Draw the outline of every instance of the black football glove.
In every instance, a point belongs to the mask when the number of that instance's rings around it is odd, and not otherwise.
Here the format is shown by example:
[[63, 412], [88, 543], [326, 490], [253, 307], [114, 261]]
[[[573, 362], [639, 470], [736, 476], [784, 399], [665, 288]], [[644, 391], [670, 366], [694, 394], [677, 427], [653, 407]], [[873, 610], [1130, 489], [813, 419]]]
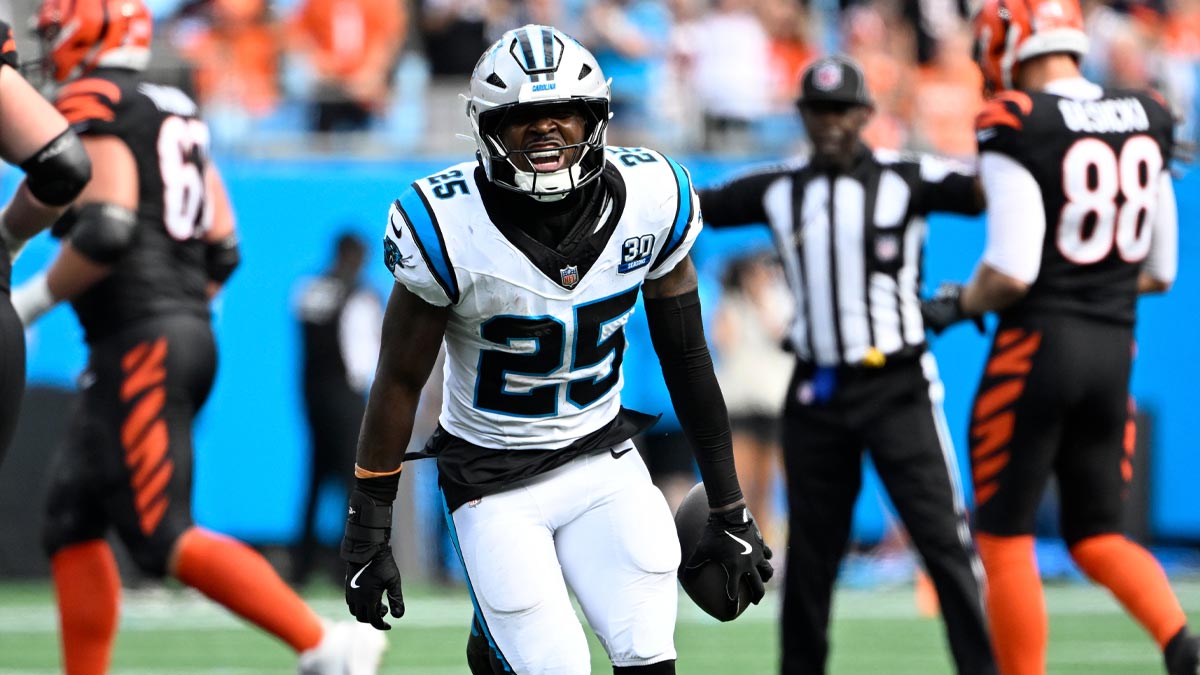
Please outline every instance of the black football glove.
[[933, 297], [922, 301], [920, 309], [925, 327], [940, 335], [947, 327], [966, 320], [971, 320], [980, 334], [984, 333], [986, 329], [982, 316], [968, 316], [962, 311], [961, 302], [962, 284], [951, 282], [943, 282], [939, 287]]
[[765, 545], [762, 535], [748, 509], [743, 507], [728, 511], [710, 514], [703, 533], [685, 567], [689, 570], [698, 568], [709, 562], [714, 562], [724, 567], [727, 577], [726, 594], [731, 601], [738, 597], [740, 581], [745, 577], [749, 582], [752, 603], [757, 605], [765, 593], [765, 583], [771, 579], [774, 570], [769, 561], [773, 554], [769, 547]]
[[[392, 504], [373, 497], [367, 492], [376, 492], [371, 485], [363, 486], [364, 481], [375, 481], [383, 479], [356, 479], [356, 486], [350, 495], [346, 527], [341, 546], [341, 558], [346, 561], [345, 596], [349, 610], [359, 622], [368, 623], [379, 630], [389, 630], [391, 626], [382, 619], [388, 612], [380, 597], [386, 593], [391, 615], [396, 618], [402, 617], [405, 610], [401, 588], [401, 578], [389, 545], [392, 519]], [[394, 483], [390, 494], [395, 494]]]

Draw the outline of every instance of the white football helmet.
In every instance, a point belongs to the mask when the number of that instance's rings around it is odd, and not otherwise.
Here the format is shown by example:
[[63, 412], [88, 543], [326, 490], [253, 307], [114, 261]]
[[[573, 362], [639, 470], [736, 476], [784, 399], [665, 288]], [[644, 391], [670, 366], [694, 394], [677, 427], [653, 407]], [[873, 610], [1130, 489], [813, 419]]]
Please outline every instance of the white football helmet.
[[[488, 179], [498, 186], [546, 200], [557, 199], [597, 178], [604, 167], [604, 149], [609, 116], [610, 82], [606, 80], [595, 57], [575, 39], [550, 26], [528, 25], [507, 32], [484, 53], [473, 71], [467, 107], [480, 162]], [[572, 164], [553, 171], [527, 171], [518, 168], [513, 159], [527, 151], [506, 148], [500, 137], [506, 118], [514, 109], [535, 106], [561, 106], [564, 102], [577, 105], [585, 121], [584, 141], [562, 149], [577, 148]]]

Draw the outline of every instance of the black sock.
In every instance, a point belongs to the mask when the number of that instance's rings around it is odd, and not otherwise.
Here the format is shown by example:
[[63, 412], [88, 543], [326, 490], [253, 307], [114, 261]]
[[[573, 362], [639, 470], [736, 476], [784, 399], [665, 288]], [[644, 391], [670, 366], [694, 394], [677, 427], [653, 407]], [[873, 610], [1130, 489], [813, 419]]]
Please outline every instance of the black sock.
[[1169, 675], [1175, 675], [1179, 673], [1194, 674], [1200, 661], [1200, 642], [1193, 638], [1186, 625], [1171, 638], [1163, 649], [1164, 658]]

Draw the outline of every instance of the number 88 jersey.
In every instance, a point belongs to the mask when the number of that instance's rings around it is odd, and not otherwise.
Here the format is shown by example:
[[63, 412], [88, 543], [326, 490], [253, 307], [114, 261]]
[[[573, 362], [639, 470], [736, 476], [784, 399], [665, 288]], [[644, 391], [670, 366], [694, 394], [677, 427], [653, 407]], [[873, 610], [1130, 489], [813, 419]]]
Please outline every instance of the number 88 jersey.
[[414, 182], [391, 207], [384, 243], [385, 263], [398, 282], [431, 304], [452, 307], [445, 338], [444, 398], [439, 424], [451, 434], [480, 447], [510, 450], [560, 449], [611, 422], [619, 411], [626, 326], [644, 279], [664, 276], [687, 255], [701, 227], [699, 204], [686, 171], [672, 160], [651, 150], [610, 147], [603, 175], [606, 197], [596, 204], [598, 218], [575, 226], [571, 236], [591, 234], [569, 254], [527, 241], [523, 234], [491, 220], [483, 193], [496, 190], [473, 161]]
[[[1040, 241], [1018, 241], [1019, 234], [995, 231], [997, 225], [989, 223], [989, 249], [984, 262], [1032, 284], [1029, 293], [1006, 313], [1037, 311], [1070, 313], [1126, 323], [1134, 322], [1138, 274], [1151, 249], [1158, 218], [1176, 219], [1167, 166], [1173, 147], [1173, 119], [1163, 102], [1152, 93], [1104, 89], [1082, 80], [1072, 80], [1042, 92], [1005, 91], [990, 101], [976, 121], [982, 176], [989, 199], [989, 219], [998, 210], [1007, 210], [1009, 218], [999, 227], [1023, 226], [1022, 220], [1041, 222], [1041, 218], [1022, 209], [1042, 209], [1045, 228]], [[988, 155], [995, 152], [1027, 171], [1040, 191], [1041, 204], [1030, 198], [1033, 189], [1002, 188], [987, 169], [1013, 164]], [[1015, 269], [1030, 269], [1030, 274], [1013, 273], [991, 260], [993, 238], [1009, 238], [1011, 249], [1040, 250], [1040, 258], [1013, 265]], [[1035, 238], [1041, 233], [1032, 228], [1027, 234]]]
[[[69, 83], [60, 90], [55, 105], [79, 135], [116, 137], [127, 146], [136, 163], [138, 187], [137, 232], [134, 244], [106, 278], [72, 301], [90, 343], [123, 327], [132, 321], [165, 314], [187, 313], [208, 318], [203, 237], [212, 222], [206, 197], [205, 172], [209, 157], [209, 129], [197, 116], [197, 105], [177, 88], [142, 81], [139, 73], [125, 69], [99, 68], [86, 77]], [[55, 235], [63, 236], [66, 228], [56, 224]]]

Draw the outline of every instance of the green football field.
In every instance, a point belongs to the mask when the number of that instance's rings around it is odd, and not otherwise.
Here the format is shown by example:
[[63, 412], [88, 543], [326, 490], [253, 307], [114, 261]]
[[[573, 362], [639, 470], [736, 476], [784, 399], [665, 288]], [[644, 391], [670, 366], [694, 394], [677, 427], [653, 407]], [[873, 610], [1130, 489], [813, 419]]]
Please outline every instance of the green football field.
[[[294, 672], [294, 656], [280, 643], [243, 624], [190, 590], [127, 591], [112, 672], [139, 675], [211, 674], [218, 675], [280, 674]], [[831, 674], [939, 675], [951, 673], [942, 639], [940, 621], [917, 615], [911, 587], [886, 590], [840, 590], [837, 601]], [[1050, 674], [1145, 675], [1161, 673], [1160, 656], [1150, 640], [1117, 607], [1104, 591], [1085, 585], [1057, 585], [1046, 589], [1051, 613]], [[770, 675], [777, 655], [776, 598], [769, 596], [762, 606], [754, 607], [733, 624], [719, 624], [702, 615], [684, 599], [676, 634], [679, 653], [678, 672], [684, 675]], [[410, 590], [407, 594], [407, 616], [394, 625], [382, 672], [397, 675], [446, 675], [467, 673], [463, 651], [471, 607], [463, 591]], [[48, 585], [0, 585], [0, 675], [58, 673], [56, 621]], [[342, 618], [343, 605], [333, 586], [307, 592], [315, 609], [325, 617]], [[1194, 622], [1200, 618], [1200, 580], [1175, 585]], [[594, 640], [592, 648], [594, 673], [612, 672]]]

